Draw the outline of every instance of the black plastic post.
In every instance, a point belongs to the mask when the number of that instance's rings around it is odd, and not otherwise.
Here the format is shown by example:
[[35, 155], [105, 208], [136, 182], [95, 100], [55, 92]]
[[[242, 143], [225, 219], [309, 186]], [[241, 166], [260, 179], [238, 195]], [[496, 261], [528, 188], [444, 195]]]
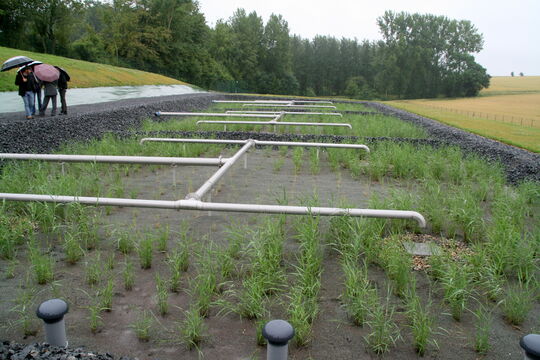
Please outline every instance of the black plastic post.
[[36, 312], [37, 316], [44, 321], [44, 325], [46, 337], [46, 341], [50, 344], [55, 346], [66, 347], [67, 345], [67, 341], [65, 328], [64, 315], [68, 312], [69, 308], [68, 304], [64, 301], [60, 299], [51, 299], [40, 304]]
[[263, 336], [267, 339], [268, 343], [267, 350], [267, 360], [286, 360], [288, 356], [288, 342], [294, 335], [294, 328], [287, 321], [281, 320], [272, 320], [265, 324], [262, 331]]
[[540, 335], [536, 334], [529, 334], [522, 337], [520, 341], [520, 345], [523, 349], [525, 353], [525, 360], [540, 360]]

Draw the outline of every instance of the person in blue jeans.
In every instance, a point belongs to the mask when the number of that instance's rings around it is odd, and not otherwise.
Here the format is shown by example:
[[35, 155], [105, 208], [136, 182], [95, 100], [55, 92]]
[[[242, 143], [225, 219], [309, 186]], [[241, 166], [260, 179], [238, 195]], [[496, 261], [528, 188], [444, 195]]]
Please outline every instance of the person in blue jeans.
[[35, 77], [31, 76], [31, 68], [20, 68], [16, 76], [15, 83], [19, 88], [19, 94], [23, 99], [26, 116], [27, 119], [33, 119], [33, 114], [35, 111], [35, 103], [34, 105], [35, 94], [34, 89], [36, 88]]

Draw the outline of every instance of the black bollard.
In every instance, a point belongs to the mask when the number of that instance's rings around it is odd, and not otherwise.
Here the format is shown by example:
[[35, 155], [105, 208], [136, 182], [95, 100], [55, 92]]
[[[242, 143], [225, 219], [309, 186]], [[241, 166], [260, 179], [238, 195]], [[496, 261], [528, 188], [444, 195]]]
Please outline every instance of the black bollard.
[[536, 334], [529, 334], [522, 337], [520, 341], [520, 345], [523, 349], [525, 353], [524, 360], [540, 360], [540, 335]]
[[288, 342], [294, 335], [294, 330], [291, 324], [283, 320], [273, 320], [266, 323], [262, 331], [263, 336], [267, 339], [268, 343], [267, 350], [267, 360], [286, 360], [288, 356]]
[[65, 327], [64, 316], [68, 311], [69, 308], [67, 303], [60, 299], [51, 299], [40, 304], [36, 312], [37, 316], [44, 321], [44, 325], [46, 337], [46, 341], [53, 346], [66, 347], [68, 343], [67, 341]]

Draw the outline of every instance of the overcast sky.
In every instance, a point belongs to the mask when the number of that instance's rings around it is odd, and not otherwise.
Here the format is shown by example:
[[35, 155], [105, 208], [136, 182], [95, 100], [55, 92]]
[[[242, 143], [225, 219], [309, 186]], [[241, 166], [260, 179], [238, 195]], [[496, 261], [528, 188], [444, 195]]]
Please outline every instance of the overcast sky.
[[335, 0], [331, 1], [309, 0], [198, 0], [202, 11], [205, 15], [208, 24], [213, 27], [218, 19], [228, 20], [237, 8], [243, 8], [248, 12], [255, 11], [266, 22], [272, 13], [281, 14], [288, 23], [291, 34], [296, 34], [311, 39], [316, 35], [329, 35], [338, 38], [342, 37], [372, 40], [381, 39], [375, 19], [383, 14], [387, 10], [415, 13], [442, 15], [458, 20], [470, 20], [484, 36], [484, 50], [475, 55], [476, 61], [486, 68], [491, 76], [509, 75], [513, 71], [517, 74], [522, 71], [525, 75], [540, 75], [540, 0], [366, 0]]

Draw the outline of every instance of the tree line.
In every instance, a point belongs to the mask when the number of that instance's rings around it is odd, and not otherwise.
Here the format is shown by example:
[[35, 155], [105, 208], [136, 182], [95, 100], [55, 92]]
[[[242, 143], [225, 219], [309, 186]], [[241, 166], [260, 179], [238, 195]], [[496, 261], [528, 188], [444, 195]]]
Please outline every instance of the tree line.
[[219, 20], [213, 28], [208, 25], [195, 0], [110, 0], [106, 2], [91, 0], [0, 0], [0, 45], [155, 72], [183, 80], [207, 89], [228, 91], [317, 96], [344, 96], [367, 99], [378, 98], [416, 98], [474, 96], [483, 88], [489, 86], [490, 77], [482, 66], [476, 63], [473, 55], [482, 49], [483, 37], [471, 22], [454, 20], [441, 16], [387, 11], [376, 20], [383, 40], [375, 41], [318, 36], [310, 40], [291, 34], [286, 20], [280, 15], [271, 15], [266, 22], [255, 12], [248, 13], [242, 9], [236, 10], [228, 20]]

